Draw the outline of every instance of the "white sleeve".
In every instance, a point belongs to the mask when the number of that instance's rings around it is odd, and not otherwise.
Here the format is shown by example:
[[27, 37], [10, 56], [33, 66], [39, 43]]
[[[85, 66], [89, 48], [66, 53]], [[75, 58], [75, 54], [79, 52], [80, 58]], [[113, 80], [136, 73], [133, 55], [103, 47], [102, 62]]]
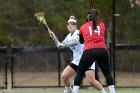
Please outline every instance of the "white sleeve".
[[75, 35], [71, 38], [69, 38], [68, 34], [67, 36], [62, 43], [66, 46], [68, 47], [72, 47], [78, 44], [79, 44], [79, 36], [77, 35]]

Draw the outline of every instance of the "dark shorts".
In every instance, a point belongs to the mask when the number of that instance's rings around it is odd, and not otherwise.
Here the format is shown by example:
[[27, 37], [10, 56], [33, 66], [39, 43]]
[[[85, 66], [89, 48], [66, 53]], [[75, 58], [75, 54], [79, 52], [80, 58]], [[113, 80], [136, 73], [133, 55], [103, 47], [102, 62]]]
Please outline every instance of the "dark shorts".
[[[78, 69], [78, 66], [72, 63], [70, 63], [69, 65], [76, 73]], [[90, 68], [89, 68], [88, 70], [94, 70]]]
[[86, 73], [84, 72], [92, 65], [94, 61], [97, 61], [99, 66], [100, 67], [102, 71], [106, 73], [107, 71], [108, 73], [110, 68], [109, 67], [109, 58], [108, 51], [106, 49], [102, 48], [94, 48], [92, 49], [91, 49], [84, 51], [79, 64], [79, 68], [80, 72]]
[[103, 73], [104, 77], [105, 76], [107, 83], [108, 87], [110, 85], [114, 85], [113, 79], [110, 71], [109, 63], [109, 59], [108, 50], [103, 48], [94, 48], [84, 51], [80, 60], [79, 67], [77, 71], [77, 74], [74, 81], [74, 85], [78, 85], [79, 86], [83, 78], [85, 73], [89, 67], [93, 64], [93, 63], [95, 60]]

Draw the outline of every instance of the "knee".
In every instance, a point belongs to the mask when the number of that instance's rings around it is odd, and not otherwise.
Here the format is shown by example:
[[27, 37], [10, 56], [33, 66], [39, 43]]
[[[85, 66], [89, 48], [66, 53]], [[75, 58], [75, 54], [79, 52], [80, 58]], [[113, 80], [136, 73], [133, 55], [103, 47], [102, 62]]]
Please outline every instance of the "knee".
[[94, 77], [87, 77], [87, 81], [91, 84], [94, 84], [96, 81]]
[[62, 80], [65, 81], [69, 78], [64, 74], [62, 74], [61, 77]]

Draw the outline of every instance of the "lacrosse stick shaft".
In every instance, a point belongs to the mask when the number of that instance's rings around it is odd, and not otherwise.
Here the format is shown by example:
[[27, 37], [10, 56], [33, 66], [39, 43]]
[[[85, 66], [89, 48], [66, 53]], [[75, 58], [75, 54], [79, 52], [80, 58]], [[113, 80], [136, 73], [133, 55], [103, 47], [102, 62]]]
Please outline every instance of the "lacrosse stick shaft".
[[[59, 41], [57, 38], [55, 34], [52, 34], [53, 32], [50, 30], [49, 26], [47, 25], [47, 23], [44, 23], [48, 30], [48, 31], [51, 37], [51, 36], [56, 46]], [[51, 32], [52, 32], [52, 33]]]
[[48, 25], [46, 24], [48, 23], [44, 23], [47, 28], [50, 34], [51, 29], [50, 31], [50, 29]]
[[53, 34], [50, 35], [52, 38], [56, 46], [57, 46], [57, 44], [59, 41], [55, 34], [52, 32]]
[[35, 13], [35, 15], [33, 16], [37, 17], [37, 19], [41, 22], [39, 23], [43, 23], [47, 28], [49, 33], [53, 40], [56, 45], [57, 45], [58, 41], [59, 42], [57, 38], [53, 32], [52, 32], [47, 24], [46, 19], [44, 17], [45, 13], [41, 12], [39, 13]]
[[90, 0], [89, 10], [89, 12], [92, 7], [92, 0]]

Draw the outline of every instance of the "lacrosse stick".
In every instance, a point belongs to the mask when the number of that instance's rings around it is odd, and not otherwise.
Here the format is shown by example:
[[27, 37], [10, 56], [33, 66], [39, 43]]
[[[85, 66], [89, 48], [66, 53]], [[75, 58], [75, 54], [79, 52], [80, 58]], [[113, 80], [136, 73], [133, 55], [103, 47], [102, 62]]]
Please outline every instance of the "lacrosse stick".
[[44, 24], [47, 28], [50, 35], [55, 43], [56, 45], [58, 42], [58, 40], [54, 33], [52, 32], [47, 24], [47, 22], [44, 16], [46, 14], [43, 12], [37, 12], [39, 13], [35, 13], [34, 15], [37, 19], [37, 21], [38, 19], [40, 23]]
[[43, 12], [37, 12], [39, 13], [35, 13], [34, 15], [40, 23], [46, 24], [45, 25], [47, 28], [50, 34], [51, 31], [48, 25], [47, 26], [47, 22], [45, 18], [44, 17], [45, 13]]

